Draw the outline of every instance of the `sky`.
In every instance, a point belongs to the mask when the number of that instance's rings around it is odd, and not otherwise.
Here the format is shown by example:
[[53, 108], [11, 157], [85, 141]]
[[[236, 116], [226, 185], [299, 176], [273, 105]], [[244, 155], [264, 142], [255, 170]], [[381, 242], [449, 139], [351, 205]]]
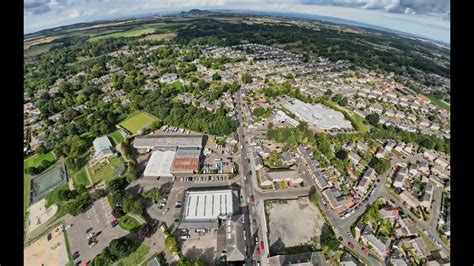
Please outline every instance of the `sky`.
[[276, 12], [289, 12], [332, 17], [370, 24], [413, 34], [422, 37], [450, 43], [450, 0], [24, 0], [24, 33], [30, 33], [45, 29], [82, 22], [90, 22], [98, 20], [120, 18], [156, 12], [166, 12], [186, 10], [194, 8], [206, 9], [267, 11]]

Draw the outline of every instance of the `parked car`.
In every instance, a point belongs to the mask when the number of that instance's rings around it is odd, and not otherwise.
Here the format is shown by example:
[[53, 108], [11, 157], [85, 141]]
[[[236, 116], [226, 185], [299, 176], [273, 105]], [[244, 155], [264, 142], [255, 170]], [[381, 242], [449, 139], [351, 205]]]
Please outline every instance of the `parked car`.
[[94, 229], [91, 227], [86, 230], [86, 234], [87, 234]]
[[264, 250], [264, 243], [262, 240], [260, 243], [260, 249], [263, 250]]
[[163, 214], [166, 214], [169, 210], [169, 208], [166, 208], [163, 212]]
[[182, 235], [180, 238], [183, 240], [189, 239], [190, 237], [190, 235]]
[[260, 250], [258, 246], [256, 249], [256, 256], [260, 256]]
[[259, 239], [257, 235], [255, 238], [256, 245], [258, 246], [259, 244]]
[[354, 245], [350, 242], [348, 242], [349, 249], [350, 248], [354, 250]]

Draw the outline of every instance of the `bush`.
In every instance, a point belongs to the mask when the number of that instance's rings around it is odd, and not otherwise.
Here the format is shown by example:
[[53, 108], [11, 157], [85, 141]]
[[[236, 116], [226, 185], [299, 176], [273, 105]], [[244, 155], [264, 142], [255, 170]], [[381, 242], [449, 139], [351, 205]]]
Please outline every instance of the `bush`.
[[379, 122], [380, 117], [379, 116], [377, 113], [374, 113], [367, 115], [366, 118], [369, 123], [373, 126], [376, 127]]
[[169, 233], [166, 237], [165, 241], [165, 245], [167, 250], [172, 253], [178, 252], [179, 250], [178, 244], [176, 239], [174, 235], [170, 234]]
[[369, 166], [373, 168], [378, 174], [382, 174], [389, 170], [390, 166], [390, 161], [385, 159], [379, 159], [374, 157], [369, 163]]

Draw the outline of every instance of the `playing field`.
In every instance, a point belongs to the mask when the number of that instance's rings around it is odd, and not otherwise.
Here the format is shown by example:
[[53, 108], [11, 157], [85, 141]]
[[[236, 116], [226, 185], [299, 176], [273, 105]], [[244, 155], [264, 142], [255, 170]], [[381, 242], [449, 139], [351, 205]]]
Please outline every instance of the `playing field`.
[[145, 112], [140, 112], [128, 118], [119, 124], [121, 126], [133, 134], [135, 134], [141, 129], [147, 126], [152, 124], [155, 121], [157, 121], [157, 118]]
[[89, 41], [95, 41], [103, 39], [113, 38], [130, 37], [135, 37], [140, 36], [145, 34], [154, 33], [156, 29], [154, 28], [146, 28], [142, 29], [136, 29], [122, 32], [118, 32], [104, 35], [94, 37], [89, 39]]
[[83, 167], [73, 175], [73, 181], [75, 186], [81, 185], [88, 186], [90, 182], [86, 172], [85, 166]]
[[30, 199], [31, 203], [36, 202], [44, 197], [51, 192], [56, 188], [61, 185], [67, 182], [67, 175], [66, 170], [63, 163], [56, 164], [57, 165], [31, 180], [31, 192]]

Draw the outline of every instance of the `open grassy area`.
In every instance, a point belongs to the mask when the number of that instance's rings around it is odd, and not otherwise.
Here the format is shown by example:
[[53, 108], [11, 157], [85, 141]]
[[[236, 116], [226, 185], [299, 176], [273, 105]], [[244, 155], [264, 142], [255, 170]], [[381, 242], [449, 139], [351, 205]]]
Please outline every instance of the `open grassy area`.
[[419, 230], [418, 229], [418, 233], [419, 235], [425, 243], [429, 251], [431, 251], [438, 250], [439, 248], [423, 231]]
[[116, 177], [116, 173], [118, 168], [123, 165], [124, 165], [122, 158], [118, 157], [114, 157], [109, 160], [109, 163], [106, 162], [95, 165], [94, 166], [89, 168], [89, 173], [91, 176], [92, 181], [94, 184], [104, 180], [105, 181], [109, 180], [115, 177]]
[[114, 131], [113, 133], [109, 134], [109, 137], [113, 140], [116, 145], [119, 144], [124, 141], [124, 137], [122, 135], [119, 130]]
[[142, 262], [144, 261], [150, 250], [149, 246], [145, 245], [146, 244], [141, 244], [137, 249], [137, 250], [132, 253], [128, 256], [119, 260], [119, 261], [114, 264], [115, 265], [119, 266], [132, 265], [138, 265]]
[[125, 120], [120, 123], [121, 126], [133, 134], [136, 134], [138, 131], [146, 126], [150, 125], [155, 121], [157, 121], [157, 118], [145, 112], [139, 112], [131, 116]]
[[330, 100], [323, 100], [322, 103], [327, 106], [333, 109], [342, 113], [347, 120], [351, 121], [352, 124], [356, 130], [362, 133], [364, 133], [368, 132], [368, 127], [364, 122], [365, 119], [361, 116], [345, 108]]
[[156, 34], [148, 35], [140, 39], [141, 40], [152, 40], [157, 41], [164, 40], [166, 41], [174, 39], [177, 35], [174, 33], [163, 33], [159, 34]]
[[124, 215], [118, 219], [118, 223], [121, 228], [127, 231], [132, 232], [138, 232], [138, 229], [139, 231], [141, 225], [137, 220], [133, 218], [128, 215]]
[[285, 166], [281, 158], [281, 156], [279, 153], [272, 151], [269, 156], [265, 161], [264, 164], [270, 168], [281, 168]]
[[449, 111], [450, 109], [450, 104], [442, 100], [437, 98], [434, 96], [430, 95], [426, 95], [427, 98], [434, 104], [441, 108]]
[[368, 126], [364, 123], [365, 119], [361, 116], [357, 114], [354, 113], [350, 118], [351, 118], [351, 121], [355, 127], [359, 132], [364, 133], [368, 132]]
[[135, 29], [127, 31], [121, 32], [112, 33], [104, 35], [96, 36], [89, 39], [88, 41], [95, 41], [103, 39], [116, 38], [136, 37], [139, 36], [147, 34], [154, 33], [156, 29], [154, 28], [144, 28], [140, 29]]
[[85, 167], [86, 166], [84, 166], [72, 176], [73, 180], [75, 186], [81, 185], [88, 186], [90, 183]]

